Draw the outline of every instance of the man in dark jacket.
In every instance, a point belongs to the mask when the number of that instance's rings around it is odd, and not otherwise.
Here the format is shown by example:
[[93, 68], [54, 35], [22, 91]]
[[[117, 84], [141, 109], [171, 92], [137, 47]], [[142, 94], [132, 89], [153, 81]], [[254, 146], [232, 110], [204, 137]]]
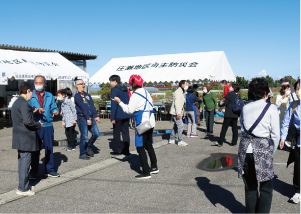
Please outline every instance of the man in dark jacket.
[[[84, 91], [85, 87], [85, 83], [83, 80], [77, 79], [75, 83], [76, 83], [77, 91], [74, 97], [75, 102], [76, 106], [77, 116], [78, 120], [77, 121], [79, 129], [81, 133], [80, 142], [79, 147], [80, 145], [80, 154], [79, 158], [84, 160], [88, 160], [91, 158], [89, 157], [94, 157], [94, 153], [92, 149], [92, 146], [97, 139], [99, 135], [99, 131], [96, 122], [100, 122], [94, 103], [90, 94], [89, 94]], [[87, 144], [86, 142], [88, 138], [88, 131], [90, 131], [92, 135], [90, 139]]]
[[[31, 100], [33, 93], [34, 87], [30, 83], [24, 82], [20, 86], [19, 90], [20, 96], [14, 103], [11, 110], [13, 126], [12, 148], [18, 150], [18, 162], [19, 180], [19, 184], [18, 189], [16, 193], [19, 195], [31, 196], [35, 194], [34, 192], [30, 190], [29, 183], [29, 168], [30, 168], [32, 152], [38, 151], [39, 149], [38, 141], [37, 136], [37, 130], [43, 127], [43, 123], [34, 121], [33, 110], [27, 101]], [[37, 111], [38, 109], [34, 110]]]
[[226, 106], [225, 114], [224, 116], [224, 120], [221, 131], [219, 140], [216, 142], [213, 143], [218, 146], [220, 146], [219, 147], [223, 145], [223, 141], [224, 141], [227, 130], [229, 126], [232, 126], [232, 134], [233, 132], [232, 143], [229, 145], [233, 146], [237, 145], [238, 135], [238, 128], [237, 126], [238, 114], [235, 114], [232, 109], [231, 104], [233, 104], [235, 102], [236, 96], [240, 96], [237, 93], [239, 92], [240, 88], [237, 84], [232, 84], [232, 86], [230, 88], [230, 92], [227, 94], [223, 103], [220, 103], [220, 106]]
[[[123, 154], [125, 155], [129, 155], [130, 138], [129, 133], [129, 120], [132, 116], [133, 115], [126, 114], [119, 105], [118, 103], [112, 100], [111, 103], [111, 121], [113, 125], [113, 129], [114, 141], [115, 146], [114, 151], [109, 154], [115, 155], [119, 155]], [[125, 85], [121, 84], [120, 77], [117, 75], [113, 75], [109, 77], [110, 84], [113, 88], [111, 91], [111, 96], [112, 98], [117, 97], [119, 97], [121, 101], [125, 104], [129, 104], [129, 93], [128, 89]], [[122, 134], [124, 144], [123, 151], [122, 148], [120, 137], [120, 131]]]

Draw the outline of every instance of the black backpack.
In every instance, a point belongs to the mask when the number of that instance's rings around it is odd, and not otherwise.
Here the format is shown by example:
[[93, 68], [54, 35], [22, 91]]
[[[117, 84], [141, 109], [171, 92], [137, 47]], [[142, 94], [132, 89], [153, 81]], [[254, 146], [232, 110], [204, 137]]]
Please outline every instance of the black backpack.
[[231, 105], [232, 111], [236, 114], [240, 115], [244, 106], [244, 104], [241, 98], [237, 93], [236, 96], [235, 100]]

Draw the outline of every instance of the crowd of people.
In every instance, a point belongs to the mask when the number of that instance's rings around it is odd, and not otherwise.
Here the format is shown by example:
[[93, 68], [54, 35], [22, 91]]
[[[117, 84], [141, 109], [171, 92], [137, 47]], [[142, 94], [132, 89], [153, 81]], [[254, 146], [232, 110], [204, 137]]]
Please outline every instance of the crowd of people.
[[[182, 118], [188, 117], [188, 126], [187, 137], [193, 137], [198, 136], [195, 130], [195, 124], [197, 120], [194, 115], [196, 110], [195, 106], [201, 102], [200, 113], [204, 107], [204, 116], [206, 119], [206, 135], [213, 135], [214, 118], [214, 114], [218, 112], [218, 108], [225, 106], [225, 113], [219, 140], [212, 143], [220, 148], [223, 145], [228, 127], [232, 126], [232, 141], [229, 146], [236, 146], [238, 139], [238, 129], [237, 122], [240, 121], [242, 135], [238, 150], [238, 177], [243, 179], [245, 186], [246, 210], [250, 213], [268, 213], [271, 207], [273, 186], [272, 179], [274, 177], [273, 162], [273, 157], [278, 147], [283, 150], [284, 144], [290, 147], [290, 151], [287, 165], [294, 162], [294, 172], [293, 185], [295, 189], [295, 194], [288, 200], [293, 203], [300, 203], [300, 121], [299, 117], [300, 113], [300, 80], [297, 81], [293, 88], [288, 82], [286, 78], [281, 80], [282, 85], [279, 96], [277, 94], [276, 105], [271, 104], [271, 99], [274, 95], [269, 87], [269, 83], [264, 78], [256, 78], [249, 83], [248, 97], [249, 103], [241, 108], [242, 101], [239, 95], [240, 86], [236, 84], [228, 85], [225, 80], [220, 83], [224, 88], [224, 99], [218, 102], [214, 94], [210, 92], [210, 87], [207, 85], [203, 86], [203, 96], [201, 101], [196, 97], [192, 96], [193, 88], [188, 86], [185, 80], [180, 81], [179, 86], [173, 96], [173, 101], [170, 113], [174, 119], [174, 127], [169, 140], [169, 144], [176, 144], [176, 133], [178, 133], [178, 146], [189, 146], [182, 138], [183, 126], [183, 122]], [[185, 96], [185, 89], [187, 89], [187, 93]]]
[[[227, 130], [231, 125], [233, 134], [230, 146], [236, 146], [238, 139], [238, 121], [240, 121], [242, 135], [238, 150], [238, 177], [243, 179], [245, 186], [246, 206], [247, 212], [269, 212], [271, 206], [273, 185], [272, 180], [274, 176], [273, 163], [273, 157], [279, 145], [282, 150], [285, 144], [290, 147], [288, 165], [294, 162], [294, 174], [293, 185], [295, 189], [295, 195], [289, 200], [294, 203], [300, 203], [300, 80], [297, 81], [293, 87], [283, 78], [282, 87], [276, 101], [276, 105], [271, 104], [270, 99], [274, 96], [267, 81], [261, 78], [256, 78], [250, 82], [248, 93], [249, 103], [243, 107], [239, 94], [240, 86], [236, 84], [228, 85], [225, 80], [220, 83], [224, 88], [224, 98], [218, 102], [214, 93], [211, 92], [208, 85], [203, 86], [203, 97], [199, 97], [198, 91], [199, 85], [188, 86], [187, 80], [180, 80], [178, 89], [174, 93], [170, 113], [174, 121], [174, 125], [169, 140], [169, 144], [176, 144], [180, 146], [188, 146], [183, 137], [199, 137], [197, 133], [197, 123], [199, 126], [201, 111], [206, 120], [206, 135], [213, 135], [214, 125], [214, 116], [218, 111], [219, 107], [225, 107], [224, 120], [218, 141], [212, 143], [222, 148]], [[34, 86], [26, 82], [22, 83], [19, 89], [20, 96], [12, 106], [13, 134], [13, 149], [18, 149], [19, 185], [17, 195], [35, 195], [29, 185], [29, 179], [36, 179], [38, 171], [40, 151], [44, 148], [45, 152], [45, 175], [49, 177], [60, 177], [59, 173], [55, 172], [53, 152], [54, 133], [53, 118], [60, 114], [53, 95], [45, 90], [46, 79], [42, 76], [36, 76], [34, 80]], [[150, 179], [152, 174], [159, 173], [156, 154], [152, 146], [155, 123], [153, 100], [147, 90], [143, 88], [143, 78], [138, 75], [132, 75], [129, 79], [130, 89], [121, 83], [119, 75], [113, 75], [108, 79], [112, 87], [111, 96], [111, 121], [113, 125], [114, 148], [110, 155], [130, 155], [129, 119], [134, 117], [136, 125], [135, 144], [142, 166], [142, 174], [136, 176], [137, 179]], [[62, 126], [65, 130], [68, 142], [67, 151], [75, 151], [75, 141], [74, 136], [76, 123], [80, 129], [79, 159], [88, 160], [94, 156], [92, 147], [99, 135], [97, 124], [100, 120], [90, 94], [84, 91], [86, 82], [76, 78], [75, 83], [77, 90], [73, 99], [71, 89], [67, 88], [57, 91], [57, 98], [61, 103]], [[183, 136], [184, 126], [183, 119], [187, 124], [187, 135]], [[92, 135], [88, 141], [88, 130]], [[146, 152], [151, 160], [149, 165]], [[123, 140], [119, 138], [121, 132]]]

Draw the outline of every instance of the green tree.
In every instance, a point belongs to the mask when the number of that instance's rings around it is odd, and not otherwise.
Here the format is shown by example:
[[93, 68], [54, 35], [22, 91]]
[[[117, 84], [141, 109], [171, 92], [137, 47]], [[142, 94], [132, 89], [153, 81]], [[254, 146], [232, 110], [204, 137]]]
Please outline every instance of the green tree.
[[105, 83], [107, 84], [103, 84], [101, 90], [99, 92], [100, 96], [101, 94], [102, 99], [106, 101], [110, 101], [111, 99], [111, 90], [112, 88], [109, 83]]
[[249, 80], [247, 80], [243, 77], [241, 77], [237, 76], [236, 79], [236, 84], [238, 84], [239, 85], [241, 89], [247, 89], [249, 84], [248, 81]]
[[276, 86], [274, 81], [273, 78], [268, 75], [264, 78], [269, 82], [269, 87], [275, 87]]
[[297, 80], [295, 79], [291, 76], [286, 76], [283, 78], [287, 78], [290, 84], [293, 86]]
[[101, 88], [106, 84], [104, 83], [100, 83], [99, 86]]

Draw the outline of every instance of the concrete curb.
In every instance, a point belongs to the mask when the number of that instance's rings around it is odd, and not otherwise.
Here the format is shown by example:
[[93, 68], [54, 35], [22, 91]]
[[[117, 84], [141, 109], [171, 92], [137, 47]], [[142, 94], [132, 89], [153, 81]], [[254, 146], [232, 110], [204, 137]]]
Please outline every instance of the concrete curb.
[[[121, 163], [120, 160], [118, 160], [113, 158], [109, 158], [104, 160], [97, 163], [92, 164], [86, 167], [80, 168], [66, 173], [57, 178], [49, 178], [41, 180], [36, 186], [32, 187], [34, 192], [39, 192], [47, 189], [67, 182], [78, 178], [95, 172], [116, 164]], [[11, 191], [4, 193], [0, 195], [0, 205], [2, 205], [19, 199], [25, 197], [29, 197], [27, 196], [20, 196], [16, 194], [16, 190], [11, 190]], [[154, 149], [157, 149], [164, 146], [168, 144], [168, 140], [164, 140], [153, 144]], [[131, 151], [131, 155], [124, 158], [124, 160], [128, 160], [132, 158], [136, 157], [137, 153], [136, 151]]]

